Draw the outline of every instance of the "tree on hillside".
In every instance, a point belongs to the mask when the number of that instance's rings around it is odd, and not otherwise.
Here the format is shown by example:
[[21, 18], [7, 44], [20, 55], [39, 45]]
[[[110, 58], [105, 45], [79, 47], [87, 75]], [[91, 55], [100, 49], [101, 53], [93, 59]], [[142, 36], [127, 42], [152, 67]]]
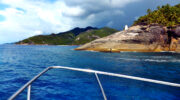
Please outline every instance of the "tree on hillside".
[[151, 9], [148, 9], [147, 11], [147, 15], [143, 16], [142, 16], [137, 20], [135, 21], [133, 25], [135, 25], [143, 23], [149, 24], [153, 23], [157, 23], [165, 26], [171, 26], [180, 25], [180, 4], [174, 6], [170, 6], [169, 4], [165, 5], [164, 5], [160, 7], [159, 5], [157, 8], [157, 10], [151, 11]]

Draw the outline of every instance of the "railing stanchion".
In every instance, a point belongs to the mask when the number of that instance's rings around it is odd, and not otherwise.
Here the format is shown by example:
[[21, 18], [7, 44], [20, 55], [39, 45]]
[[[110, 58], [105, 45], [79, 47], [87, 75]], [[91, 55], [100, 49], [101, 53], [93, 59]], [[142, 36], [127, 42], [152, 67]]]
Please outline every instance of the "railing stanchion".
[[100, 87], [104, 100], [107, 100], [104, 90], [98, 76], [96, 72], [95, 74], [96, 78]]
[[31, 85], [28, 86], [27, 95], [27, 100], [30, 100], [31, 98]]

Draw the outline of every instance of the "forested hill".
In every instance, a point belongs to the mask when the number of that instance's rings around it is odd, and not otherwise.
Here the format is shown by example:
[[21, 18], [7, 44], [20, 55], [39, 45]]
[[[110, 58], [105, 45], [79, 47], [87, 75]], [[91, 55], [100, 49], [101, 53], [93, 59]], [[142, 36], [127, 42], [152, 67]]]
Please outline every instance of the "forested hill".
[[151, 9], [148, 9], [147, 11], [147, 15], [143, 16], [142, 16], [137, 20], [134, 22], [134, 25], [143, 24], [147, 24], [156, 23], [160, 24], [164, 26], [173, 26], [180, 25], [180, 4], [174, 6], [170, 6], [169, 4], [165, 5], [160, 7], [159, 5], [157, 8], [157, 10], [151, 11]]
[[84, 44], [88, 42], [92, 41], [96, 39], [104, 37], [116, 32], [117, 32], [117, 30], [110, 28], [106, 27], [98, 29], [99, 28], [91, 27], [87, 27], [85, 28], [75, 28], [69, 31], [61, 33], [55, 34], [54, 33], [49, 35], [40, 35], [31, 37], [18, 42], [15, 44], [19, 44], [34, 45], [79, 45]]

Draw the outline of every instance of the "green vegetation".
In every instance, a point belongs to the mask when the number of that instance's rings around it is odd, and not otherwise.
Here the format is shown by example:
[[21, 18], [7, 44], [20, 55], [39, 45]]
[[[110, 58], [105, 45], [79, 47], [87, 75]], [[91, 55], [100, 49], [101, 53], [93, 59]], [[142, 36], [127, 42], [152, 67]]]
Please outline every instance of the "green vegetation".
[[25, 44], [23, 43], [30, 44], [46, 44], [51, 45], [66, 44], [68, 45], [73, 41], [74, 37], [72, 33], [66, 33], [68, 34], [57, 35], [53, 34], [49, 35], [40, 35], [32, 37], [29, 38], [21, 41], [16, 44], [22, 44], [20, 43]]
[[46, 35], [42, 35], [34, 36], [24, 40], [18, 42], [15, 44], [37, 44], [44, 45], [42, 44], [53, 45], [79, 45], [87, 43], [94, 40], [98, 38], [104, 37], [116, 32], [118, 31], [116, 30], [111, 28], [105, 27], [100, 29], [94, 28], [89, 28], [89, 27], [85, 29], [76, 28], [70, 31], [62, 33], [56, 34]]
[[168, 4], [161, 7], [159, 6], [158, 5], [157, 10], [151, 11], [151, 9], [148, 9], [147, 11], [147, 15], [143, 16], [142, 16], [136, 21], [135, 21], [133, 25], [142, 24], [147, 24], [156, 23], [166, 26], [171, 26], [180, 25], [180, 4], [173, 6], [171, 6]]
[[84, 44], [94, 40], [98, 38], [101, 38], [109, 35], [113, 33], [117, 32], [117, 30], [111, 28], [105, 27], [97, 30], [92, 30], [85, 32], [82, 33], [77, 36], [74, 42], [74, 44]]

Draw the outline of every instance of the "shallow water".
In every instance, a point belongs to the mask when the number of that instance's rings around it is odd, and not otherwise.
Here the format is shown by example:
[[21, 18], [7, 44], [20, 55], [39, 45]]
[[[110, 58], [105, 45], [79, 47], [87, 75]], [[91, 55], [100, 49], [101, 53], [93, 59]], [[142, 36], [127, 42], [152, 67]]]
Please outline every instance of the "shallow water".
[[[137, 53], [133, 52], [129, 53], [128, 52], [116, 53], [102, 53], [98, 52], [78, 51], [72, 50], [78, 46], [33, 46], [11, 45], [0, 45], [0, 100], [6, 100], [10, 96], [18, 89], [45, 68], [51, 66], [57, 66], [55, 65], [74, 67], [81, 68], [85, 68], [98, 70], [135, 76], [154, 79], [172, 82], [176, 83], [180, 83], [180, 54], [176, 53], [169, 53], [165, 52], [159, 53]], [[94, 74], [79, 72], [70, 71], [59, 69], [52, 69], [45, 74], [32, 84], [32, 100], [55, 100], [59, 99], [66, 100], [80, 100], [78, 99], [87, 100], [103, 100], [103, 98]], [[134, 80], [101, 75], [98, 75], [101, 81], [108, 99], [111, 100], [180, 100], [180, 88], [150, 83]], [[26, 89], [22, 94], [18, 96], [17, 100], [24, 100], [26, 97]]]

